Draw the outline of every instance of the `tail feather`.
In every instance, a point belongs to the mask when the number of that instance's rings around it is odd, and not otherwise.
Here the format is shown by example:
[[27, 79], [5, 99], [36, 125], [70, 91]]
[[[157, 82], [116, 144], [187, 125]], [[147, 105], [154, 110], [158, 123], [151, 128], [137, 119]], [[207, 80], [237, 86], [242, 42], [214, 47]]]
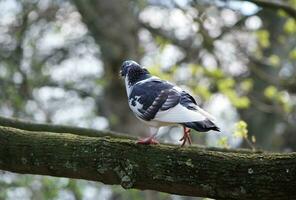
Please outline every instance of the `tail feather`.
[[196, 106], [197, 111], [201, 113], [203, 115], [210, 121], [215, 121], [215, 117], [210, 114], [198, 106]]
[[182, 123], [182, 125], [187, 126], [185, 127], [191, 128], [197, 131], [202, 132], [206, 132], [212, 130], [220, 132], [220, 128], [216, 126], [213, 122], [207, 119], [202, 121], [190, 122]]

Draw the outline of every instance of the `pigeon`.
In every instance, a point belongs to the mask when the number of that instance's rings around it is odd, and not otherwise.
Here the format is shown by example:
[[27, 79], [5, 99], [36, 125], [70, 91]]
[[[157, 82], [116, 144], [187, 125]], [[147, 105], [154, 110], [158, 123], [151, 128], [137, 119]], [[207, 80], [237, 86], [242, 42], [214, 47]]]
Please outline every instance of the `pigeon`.
[[192, 142], [190, 135], [190, 130], [193, 129], [199, 132], [206, 132], [212, 130], [220, 132], [220, 130], [214, 122], [214, 117], [198, 106], [194, 98], [188, 93], [179, 87], [171, 83], [150, 74], [148, 70], [132, 60], [127, 60], [122, 63], [120, 74], [124, 79], [128, 99], [128, 103], [130, 108], [138, 119], [146, 124], [150, 127], [150, 136], [146, 138], [137, 141], [138, 144], [158, 144], [159, 142], [155, 139], [159, 128], [163, 126], [172, 126], [179, 125], [183, 126], [183, 136], [180, 140], [183, 148], [187, 141], [190, 145]]

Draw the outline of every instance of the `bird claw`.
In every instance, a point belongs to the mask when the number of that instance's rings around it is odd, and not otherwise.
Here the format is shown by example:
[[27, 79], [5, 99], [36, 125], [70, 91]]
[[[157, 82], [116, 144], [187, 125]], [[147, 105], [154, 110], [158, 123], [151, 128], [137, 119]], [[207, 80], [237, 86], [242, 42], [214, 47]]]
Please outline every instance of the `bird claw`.
[[148, 138], [140, 139], [135, 143], [137, 144], [150, 145], [151, 144], [156, 145], [154, 144], [159, 144], [159, 142], [153, 138], [149, 138], [151, 137]]
[[192, 140], [190, 136], [190, 129], [189, 129], [185, 127], [184, 128], [184, 133], [183, 137], [178, 141], [183, 141], [181, 145], [181, 147], [182, 147], [186, 144], [187, 140], [190, 146], [192, 144]]

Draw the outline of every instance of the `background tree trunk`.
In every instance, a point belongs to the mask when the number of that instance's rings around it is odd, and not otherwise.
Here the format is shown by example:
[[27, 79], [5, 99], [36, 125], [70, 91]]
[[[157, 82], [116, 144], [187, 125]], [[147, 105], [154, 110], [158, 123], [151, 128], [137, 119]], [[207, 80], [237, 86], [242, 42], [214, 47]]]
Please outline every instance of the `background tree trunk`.
[[131, 2], [126, 0], [119, 1], [115, 0], [107, 1], [95, 0], [97, 1], [87, 0], [73, 0], [77, 8], [81, 15], [83, 20], [96, 42], [100, 47], [105, 73], [106, 83], [104, 90], [103, 98], [99, 105], [105, 105], [98, 108], [109, 120], [111, 128], [116, 131], [127, 132], [134, 132], [138, 134], [143, 134], [146, 130], [140, 123], [136, 123], [136, 118], [131, 113], [127, 103], [127, 99], [123, 83], [119, 76], [120, 67], [123, 61], [128, 59], [139, 60], [140, 56], [139, 51], [139, 47], [138, 32], [140, 27], [137, 22], [136, 11], [130, 6]]

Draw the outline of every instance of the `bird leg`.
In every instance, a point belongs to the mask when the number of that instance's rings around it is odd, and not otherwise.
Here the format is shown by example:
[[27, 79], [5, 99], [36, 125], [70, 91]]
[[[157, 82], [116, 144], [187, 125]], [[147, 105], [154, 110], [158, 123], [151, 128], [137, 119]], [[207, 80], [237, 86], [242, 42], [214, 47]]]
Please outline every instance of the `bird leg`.
[[153, 138], [147, 137], [149, 138], [140, 139], [135, 143], [140, 144], [149, 145], [152, 144], [159, 144], [159, 142]]
[[187, 140], [188, 142], [191, 146], [192, 142], [190, 135], [190, 129], [184, 126], [183, 125], [183, 130], [184, 132], [183, 137], [178, 141], [183, 141], [181, 147], [182, 147], [186, 144]]
[[140, 144], [148, 145], [151, 144], [159, 144], [159, 143], [155, 138], [154, 140], [154, 136], [152, 136], [142, 139], [140, 139], [135, 143]]

